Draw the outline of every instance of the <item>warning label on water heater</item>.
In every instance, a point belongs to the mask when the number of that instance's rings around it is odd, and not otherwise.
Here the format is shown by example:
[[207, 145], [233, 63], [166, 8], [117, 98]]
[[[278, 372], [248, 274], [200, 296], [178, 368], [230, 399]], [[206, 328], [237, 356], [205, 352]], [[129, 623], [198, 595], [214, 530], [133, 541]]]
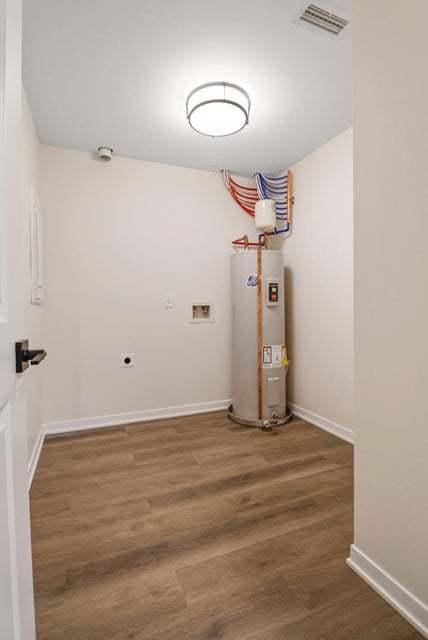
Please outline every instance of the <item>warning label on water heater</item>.
[[275, 368], [279, 368], [287, 366], [288, 362], [285, 345], [263, 345], [263, 369]]

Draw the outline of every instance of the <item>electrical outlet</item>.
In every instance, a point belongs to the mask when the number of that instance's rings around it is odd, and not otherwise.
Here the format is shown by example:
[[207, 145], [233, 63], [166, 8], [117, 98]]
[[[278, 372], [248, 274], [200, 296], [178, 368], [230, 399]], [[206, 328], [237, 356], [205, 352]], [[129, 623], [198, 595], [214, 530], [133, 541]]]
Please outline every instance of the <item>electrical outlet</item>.
[[126, 368], [134, 367], [135, 365], [135, 354], [133, 353], [125, 353], [121, 354], [121, 367]]

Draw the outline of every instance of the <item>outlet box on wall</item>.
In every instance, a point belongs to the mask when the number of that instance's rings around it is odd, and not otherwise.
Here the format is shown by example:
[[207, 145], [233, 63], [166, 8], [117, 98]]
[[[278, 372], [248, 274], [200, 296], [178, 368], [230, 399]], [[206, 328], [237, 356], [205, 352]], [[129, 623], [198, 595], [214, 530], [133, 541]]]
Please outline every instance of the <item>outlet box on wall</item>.
[[214, 311], [212, 303], [190, 303], [190, 316], [189, 323], [210, 323], [214, 322]]

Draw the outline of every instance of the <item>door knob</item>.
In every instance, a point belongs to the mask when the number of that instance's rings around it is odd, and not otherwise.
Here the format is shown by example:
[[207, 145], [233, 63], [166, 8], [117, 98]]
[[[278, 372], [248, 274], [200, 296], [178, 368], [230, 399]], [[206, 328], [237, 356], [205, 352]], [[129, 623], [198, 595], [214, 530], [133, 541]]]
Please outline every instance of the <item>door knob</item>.
[[24, 339], [15, 343], [16, 365], [16, 373], [22, 373], [28, 368], [29, 364], [34, 365], [38, 365], [46, 357], [47, 353], [45, 350], [41, 349], [29, 350], [29, 343], [28, 339]]

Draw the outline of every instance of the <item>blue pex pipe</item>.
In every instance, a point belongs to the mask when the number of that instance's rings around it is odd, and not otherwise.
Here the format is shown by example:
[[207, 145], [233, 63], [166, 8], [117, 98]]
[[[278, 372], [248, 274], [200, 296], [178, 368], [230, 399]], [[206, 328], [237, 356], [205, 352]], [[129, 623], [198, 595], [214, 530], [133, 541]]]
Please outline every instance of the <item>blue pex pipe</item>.
[[263, 179], [269, 181], [281, 181], [279, 180], [287, 181], [288, 179], [288, 175], [286, 174], [282, 176], [270, 177], [264, 176], [261, 174], [260, 174]]
[[[285, 191], [286, 179], [282, 177], [275, 178], [276, 182], [283, 181], [284, 183], [283, 188], [278, 188], [279, 185], [275, 184], [275, 189], [268, 184], [268, 180], [261, 174], [256, 174], [256, 182], [259, 194], [264, 199], [272, 199], [275, 201], [276, 211], [276, 218], [281, 221], [286, 219]], [[288, 230], [288, 228], [284, 230]]]
[[281, 190], [284, 188], [285, 188], [286, 183], [285, 182], [277, 183], [271, 183], [269, 182], [261, 176], [261, 180], [263, 185], [274, 190]]

